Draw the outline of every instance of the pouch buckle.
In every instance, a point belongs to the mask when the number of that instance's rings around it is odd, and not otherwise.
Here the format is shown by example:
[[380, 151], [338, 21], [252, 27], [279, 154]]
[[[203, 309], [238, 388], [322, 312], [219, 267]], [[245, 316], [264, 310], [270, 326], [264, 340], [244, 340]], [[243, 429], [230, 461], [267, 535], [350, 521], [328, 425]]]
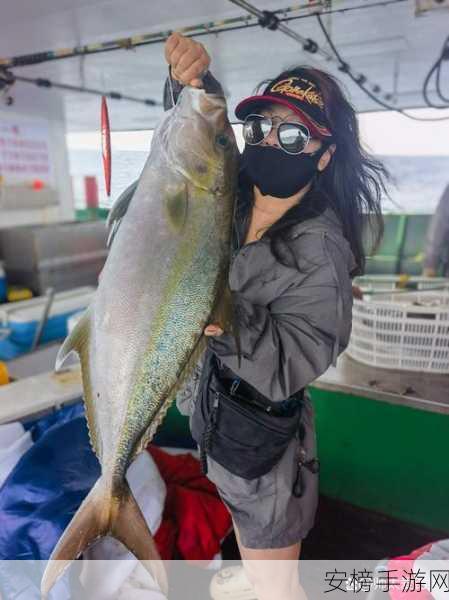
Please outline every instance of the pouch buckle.
[[298, 498], [302, 497], [304, 493], [303, 468], [307, 468], [311, 473], [316, 474], [319, 472], [320, 467], [319, 458], [313, 458], [307, 461], [305, 460], [306, 456], [306, 452], [304, 447], [300, 446], [298, 453], [298, 465], [297, 472], [292, 492], [294, 496]]
[[230, 387], [230, 394], [233, 395], [234, 395], [238, 388], [240, 384], [240, 380], [241, 379], [238, 378], [234, 379]]

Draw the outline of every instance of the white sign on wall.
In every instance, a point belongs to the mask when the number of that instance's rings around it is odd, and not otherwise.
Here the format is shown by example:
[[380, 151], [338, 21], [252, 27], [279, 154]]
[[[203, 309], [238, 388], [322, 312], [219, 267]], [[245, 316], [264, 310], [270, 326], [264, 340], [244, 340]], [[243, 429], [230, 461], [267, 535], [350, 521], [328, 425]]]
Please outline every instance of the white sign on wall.
[[49, 135], [48, 126], [45, 122], [41, 121], [35, 123], [26, 121], [22, 123], [12, 120], [8, 122], [2, 118], [0, 122], [0, 173], [5, 184], [30, 183], [38, 179], [49, 185], [54, 184], [53, 175], [49, 152]]
[[2, 116], [0, 123], [0, 203], [3, 208], [18, 209], [43, 206], [56, 203], [55, 182], [55, 176], [50, 154], [49, 124], [43, 120], [21, 120], [15, 116], [7, 117]]

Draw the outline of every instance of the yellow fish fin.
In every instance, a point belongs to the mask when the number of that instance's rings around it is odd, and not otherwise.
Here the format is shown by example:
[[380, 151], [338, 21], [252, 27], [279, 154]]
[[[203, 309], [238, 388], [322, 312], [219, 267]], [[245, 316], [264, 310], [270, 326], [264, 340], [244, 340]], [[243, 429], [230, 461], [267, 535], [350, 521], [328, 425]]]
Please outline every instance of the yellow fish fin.
[[59, 371], [67, 358], [72, 352], [76, 352], [80, 358], [86, 416], [91, 444], [97, 456], [101, 457], [101, 449], [98, 435], [97, 434], [94, 413], [94, 397], [90, 375], [89, 352], [89, 345], [91, 326], [91, 313], [89, 307], [65, 340], [58, 353], [56, 360], [55, 371]]

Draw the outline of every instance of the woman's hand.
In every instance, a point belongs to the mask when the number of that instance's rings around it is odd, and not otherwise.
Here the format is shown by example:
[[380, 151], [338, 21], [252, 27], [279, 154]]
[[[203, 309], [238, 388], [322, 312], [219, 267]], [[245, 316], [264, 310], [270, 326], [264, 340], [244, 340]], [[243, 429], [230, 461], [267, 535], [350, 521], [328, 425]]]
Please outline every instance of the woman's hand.
[[211, 324], [206, 327], [204, 331], [204, 335], [209, 336], [219, 336], [223, 334], [224, 332], [218, 324]]
[[171, 72], [174, 79], [185, 85], [189, 85], [195, 87], [202, 87], [202, 82], [201, 78], [208, 70], [210, 63], [210, 57], [206, 50], [202, 44], [180, 34], [176, 32], [169, 36], [165, 44], [165, 56], [168, 63], [171, 67]]
[[362, 289], [358, 286], [354, 285], [352, 285], [352, 294], [354, 298], [361, 300], [363, 300], [363, 293]]

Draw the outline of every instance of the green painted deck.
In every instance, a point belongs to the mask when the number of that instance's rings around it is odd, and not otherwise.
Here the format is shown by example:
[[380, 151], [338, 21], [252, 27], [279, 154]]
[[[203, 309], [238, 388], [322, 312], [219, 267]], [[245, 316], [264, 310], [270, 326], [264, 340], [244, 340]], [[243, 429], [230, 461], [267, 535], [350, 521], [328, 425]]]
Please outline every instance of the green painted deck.
[[364, 229], [364, 245], [367, 253], [366, 274], [397, 274], [420, 275], [422, 271], [427, 231], [431, 220], [432, 214], [414, 214], [388, 213], [383, 215], [384, 221], [384, 234], [380, 245], [375, 254], [371, 254], [372, 248], [372, 242], [368, 228]]
[[315, 410], [318, 444], [318, 454], [321, 462], [320, 491], [323, 495], [412, 523], [449, 532], [449, 376], [393, 371], [362, 366], [344, 355], [339, 360], [338, 368], [332, 368], [309, 388]]

